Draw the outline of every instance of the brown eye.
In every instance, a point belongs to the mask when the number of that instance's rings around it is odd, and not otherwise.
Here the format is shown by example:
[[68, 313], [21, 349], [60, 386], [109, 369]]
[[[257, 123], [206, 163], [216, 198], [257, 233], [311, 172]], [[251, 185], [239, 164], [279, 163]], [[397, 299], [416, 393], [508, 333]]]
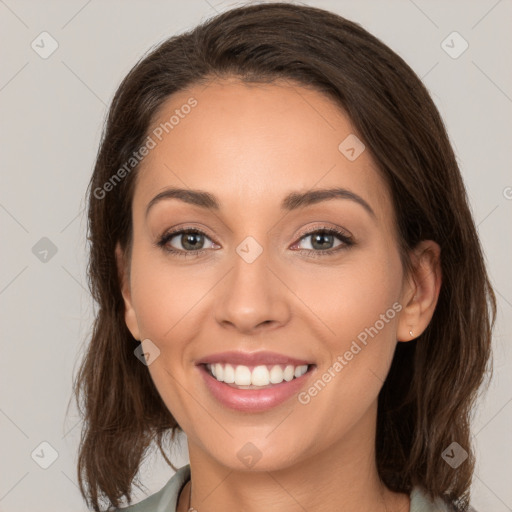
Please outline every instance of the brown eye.
[[[354, 242], [352, 238], [346, 234], [333, 228], [320, 228], [303, 235], [295, 246], [302, 252], [309, 253], [331, 254], [354, 245]], [[310, 243], [305, 243], [306, 247], [300, 245], [302, 241], [310, 239]], [[338, 242], [336, 245], [336, 238]]]
[[201, 249], [204, 242], [205, 237], [203, 234], [195, 232], [185, 232], [178, 235], [174, 235], [169, 242], [172, 246], [171, 240], [176, 238], [181, 245], [183, 249], [188, 250], [194, 250]]
[[205, 251], [208, 247], [204, 248], [205, 241], [210, 241], [210, 244], [215, 245], [207, 235], [198, 229], [184, 229], [164, 234], [156, 244], [166, 251], [179, 255], [186, 256], [190, 254], [194, 255]]

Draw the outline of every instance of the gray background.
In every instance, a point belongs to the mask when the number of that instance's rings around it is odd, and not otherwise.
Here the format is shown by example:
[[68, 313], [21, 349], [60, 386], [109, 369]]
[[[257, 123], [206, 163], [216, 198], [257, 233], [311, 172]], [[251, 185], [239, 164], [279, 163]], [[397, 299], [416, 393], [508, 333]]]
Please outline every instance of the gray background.
[[[2, 130], [0, 209], [1, 240], [0, 293], [2, 340], [0, 414], [1, 439], [0, 512], [86, 510], [76, 484], [76, 455], [81, 425], [73, 404], [66, 417], [66, 408], [71, 395], [71, 380], [90, 330], [93, 308], [86, 286], [84, 194], [95, 158], [106, 108], [123, 76], [148, 49], [170, 35], [189, 29], [208, 17], [241, 3], [206, 0], [174, 1], [44, 1], [0, 0], [0, 28], [2, 65], [0, 71], [0, 115]], [[382, 40], [406, 60], [427, 85], [445, 121], [459, 161], [499, 302], [498, 320], [494, 338], [495, 375], [488, 392], [482, 396], [475, 413], [473, 432], [478, 461], [473, 488], [473, 505], [477, 511], [512, 511], [511, 463], [512, 399], [512, 358], [510, 349], [512, 306], [511, 255], [512, 176], [510, 172], [512, 93], [511, 41], [512, 2], [508, 0], [454, 1], [399, 0], [391, 1], [324, 1], [303, 2], [334, 11], [359, 23]], [[149, 493], [157, 491], [173, 474], [160, 457], [154, 456], [140, 470]], [[57, 50], [45, 60], [31, 46], [33, 41], [48, 52], [51, 41], [38, 36], [46, 30], [58, 44]], [[179, 466], [187, 462], [187, 449], [176, 447], [175, 462]], [[448, 36], [455, 30], [470, 44], [467, 50], [456, 58], [464, 41]], [[46, 469], [39, 467], [52, 461], [52, 448], [58, 458]]]

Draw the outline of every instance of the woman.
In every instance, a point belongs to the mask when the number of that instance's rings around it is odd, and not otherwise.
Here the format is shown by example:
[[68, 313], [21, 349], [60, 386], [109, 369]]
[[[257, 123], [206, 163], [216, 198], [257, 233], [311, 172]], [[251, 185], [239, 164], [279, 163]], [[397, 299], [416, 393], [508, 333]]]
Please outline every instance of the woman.
[[[96, 511], [102, 499], [115, 508], [130, 498], [141, 462], [154, 441], [176, 473], [161, 490], [128, 511], [306, 510], [383, 511], [468, 510], [474, 457], [470, 444], [470, 414], [476, 392], [490, 366], [490, 342], [497, 308], [460, 173], [439, 113], [422, 83], [400, 57], [358, 25], [327, 11], [280, 2], [235, 8], [161, 44], [135, 66], [121, 84], [111, 106], [89, 189], [90, 284], [98, 308], [91, 341], [74, 387], [85, 420], [77, 469], [82, 495]], [[190, 464], [177, 469], [168, 458], [164, 444], [182, 430], [187, 436]]]

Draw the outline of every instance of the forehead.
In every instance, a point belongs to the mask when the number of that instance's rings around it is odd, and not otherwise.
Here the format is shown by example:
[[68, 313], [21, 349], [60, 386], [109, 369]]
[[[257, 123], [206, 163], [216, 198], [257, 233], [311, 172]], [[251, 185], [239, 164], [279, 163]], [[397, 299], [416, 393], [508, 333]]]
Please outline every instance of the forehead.
[[267, 84], [245, 84], [235, 80], [223, 80], [204, 85], [195, 86], [175, 94], [166, 100], [154, 117], [149, 133], [156, 145], [143, 160], [138, 173], [133, 207], [141, 208], [166, 187], [173, 186], [206, 190], [219, 198], [222, 205], [247, 209], [251, 205], [274, 204], [278, 206], [285, 195], [292, 191], [304, 191], [316, 188], [343, 187], [361, 196], [371, 205], [380, 221], [385, 222], [392, 212], [386, 185], [367, 150], [363, 151], [355, 160], [347, 158], [347, 146], [358, 149], [355, 131], [349, 119], [337, 104], [319, 92], [282, 82]]

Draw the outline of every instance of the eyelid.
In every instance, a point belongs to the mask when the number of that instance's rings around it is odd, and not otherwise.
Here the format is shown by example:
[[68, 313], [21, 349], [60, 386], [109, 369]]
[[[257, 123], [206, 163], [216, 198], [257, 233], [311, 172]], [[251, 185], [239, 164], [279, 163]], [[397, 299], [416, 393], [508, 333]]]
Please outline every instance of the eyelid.
[[160, 238], [168, 237], [168, 236], [180, 234], [183, 232], [194, 231], [206, 236], [213, 241], [218, 244], [213, 236], [210, 235], [208, 229], [202, 226], [199, 226], [186, 224], [182, 225], [175, 226], [164, 231], [159, 237]]
[[328, 225], [328, 223], [322, 223], [318, 225], [311, 228], [311, 226], [300, 231], [297, 235], [298, 239], [297, 241], [307, 235], [310, 235], [318, 231], [327, 230], [331, 230], [336, 232], [348, 238], [352, 239], [353, 235], [347, 230], [343, 228], [331, 225]]

